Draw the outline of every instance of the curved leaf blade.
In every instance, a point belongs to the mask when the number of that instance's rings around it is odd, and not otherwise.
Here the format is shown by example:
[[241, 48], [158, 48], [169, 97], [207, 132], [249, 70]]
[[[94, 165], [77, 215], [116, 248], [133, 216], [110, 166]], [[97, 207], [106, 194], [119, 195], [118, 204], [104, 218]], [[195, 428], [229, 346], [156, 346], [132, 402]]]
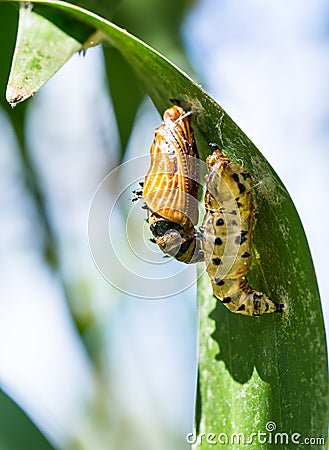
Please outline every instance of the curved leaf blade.
[[[104, 54], [108, 80], [108, 86], [111, 96], [111, 98], [115, 112], [120, 137], [121, 149], [121, 157], [123, 157], [131, 132], [137, 111], [144, 96], [144, 94], [130, 66], [114, 48], [104, 47]], [[122, 85], [125, 86], [124, 96], [122, 96]]]
[[[206, 142], [217, 142], [233, 160], [241, 160], [254, 179], [257, 217], [253, 243], [254, 260], [248, 279], [254, 287], [265, 292], [277, 301], [286, 303], [288, 307], [285, 315], [267, 315], [257, 318], [242, 317], [231, 313], [213, 299], [206, 275], [199, 281], [200, 309], [200, 401], [198, 405], [198, 428], [201, 433], [243, 433], [247, 438], [251, 433], [264, 432], [268, 423], [272, 421], [280, 433], [300, 433], [303, 438], [326, 438], [328, 418], [328, 384], [326, 342], [321, 308], [314, 269], [303, 229], [293, 203], [277, 175], [249, 139], [223, 110], [195, 83], [181, 71], [158, 53], [125, 31], [87, 11], [59, 1], [38, 2], [50, 4], [100, 30], [108, 41], [120, 51], [135, 71], [140, 81], [160, 112], [170, 105], [169, 98], [179, 99], [184, 107], [192, 111], [193, 125], [197, 135], [200, 153], [204, 157], [209, 153]], [[248, 443], [248, 448], [263, 449], [272, 444], [259, 442]], [[292, 448], [292, 443], [281, 442], [275, 446], [281, 449]], [[213, 444], [203, 440], [201, 448], [211, 448]], [[325, 448], [325, 444], [317, 444], [312, 448]], [[222, 448], [233, 448], [231, 442]]]
[[0, 389], [0, 448], [3, 450], [54, 450], [54, 448], [47, 440], [28, 417], [21, 408]]
[[11, 70], [7, 87], [6, 97], [8, 102], [13, 107], [30, 97], [42, 87], [74, 53], [81, 49], [82, 43], [67, 34], [46, 18], [41, 15], [36, 13], [29, 7], [21, 6], [19, 16], [19, 23], [16, 46]]

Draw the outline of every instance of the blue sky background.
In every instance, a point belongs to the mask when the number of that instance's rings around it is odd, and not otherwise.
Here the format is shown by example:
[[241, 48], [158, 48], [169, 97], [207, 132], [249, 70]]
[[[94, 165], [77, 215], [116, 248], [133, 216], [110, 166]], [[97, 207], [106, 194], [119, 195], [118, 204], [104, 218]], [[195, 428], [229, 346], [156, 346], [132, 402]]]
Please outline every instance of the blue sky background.
[[[195, 385], [197, 313], [194, 288], [177, 297], [155, 302], [134, 299], [115, 290], [99, 274], [89, 253], [87, 235], [87, 219], [91, 199], [100, 181], [117, 163], [117, 132], [111, 105], [103, 94], [104, 82], [100, 49], [90, 49], [85, 59], [76, 55], [30, 102], [29, 134], [31, 150], [44, 185], [48, 208], [58, 234], [63, 268], [73, 287], [78, 288], [88, 280], [88, 295], [82, 299], [84, 306], [105, 330], [103, 360], [108, 366], [109, 380], [105, 380], [110, 406], [115, 412], [110, 426], [120, 428], [120, 421], [129, 422], [143, 449], [173, 449], [173, 443], [165, 440], [169, 431], [182, 437], [192, 429]], [[327, 273], [328, 176], [329, 58], [328, 34], [329, 26], [328, 3], [324, 0], [292, 0], [288, 2], [264, 2], [260, 0], [201, 0], [191, 11], [182, 30], [185, 45], [200, 82], [244, 131], [270, 162], [286, 186], [300, 214], [310, 246], [319, 283], [327, 329], [329, 324], [329, 285]], [[105, 449], [102, 437], [94, 436], [86, 408], [95, 395], [95, 377], [70, 321], [63, 293], [55, 277], [46, 269], [40, 256], [38, 240], [31, 240], [35, 211], [19, 180], [20, 173], [14, 155], [15, 143], [7, 118], [2, 114], [0, 118], [0, 134], [9, 138], [2, 145], [0, 157], [1, 183], [0, 200], [2, 228], [0, 251], [7, 256], [1, 261], [0, 282], [0, 339], [7, 344], [0, 348], [0, 377], [3, 384], [33, 416], [47, 434], [57, 442], [65, 442], [77, 434], [86, 442], [93, 442], [93, 450]], [[160, 116], [147, 100], [140, 109], [129, 145], [127, 158], [149, 153], [154, 128], [160, 124]]]

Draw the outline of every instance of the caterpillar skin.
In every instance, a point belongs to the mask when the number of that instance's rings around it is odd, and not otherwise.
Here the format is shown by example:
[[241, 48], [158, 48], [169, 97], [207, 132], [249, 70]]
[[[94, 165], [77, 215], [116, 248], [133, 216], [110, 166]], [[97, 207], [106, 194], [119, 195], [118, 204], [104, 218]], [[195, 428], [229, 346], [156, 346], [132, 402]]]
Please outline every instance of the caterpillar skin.
[[206, 160], [209, 172], [206, 178], [206, 185], [205, 204], [206, 212], [202, 229], [203, 235], [202, 244], [208, 274], [211, 280], [214, 295], [229, 309], [233, 312], [251, 316], [258, 316], [265, 313], [282, 312], [285, 305], [276, 303], [264, 294], [252, 288], [247, 281], [246, 276], [251, 264], [251, 242], [254, 223], [254, 211], [252, 191], [253, 181], [249, 173], [237, 163], [232, 162], [221, 152], [216, 144], [209, 144], [214, 151]]
[[198, 155], [192, 129], [190, 125], [190, 115], [180, 105], [176, 104], [164, 112], [163, 121], [160, 127], [155, 130], [155, 137], [150, 151], [151, 163], [143, 184], [143, 197], [148, 210], [148, 222], [156, 243], [164, 253], [184, 263], [193, 263], [203, 259], [201, 247], [195, 227], [198, 221], [199, 163]]

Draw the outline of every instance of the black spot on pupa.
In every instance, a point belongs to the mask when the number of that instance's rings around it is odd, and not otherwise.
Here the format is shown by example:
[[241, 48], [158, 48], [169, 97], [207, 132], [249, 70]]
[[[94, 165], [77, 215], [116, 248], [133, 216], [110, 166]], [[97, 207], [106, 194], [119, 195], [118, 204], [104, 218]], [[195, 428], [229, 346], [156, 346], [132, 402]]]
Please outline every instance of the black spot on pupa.
[[233, 173], [232, 176], [233, 179], [236, 183], [238, 187], [240, 194], [244, 193], [246, 190], [246, 188], [244, 184], [240, 183], [239, 175], [237, 173]]
[[230, 303], [231, 301], [231, 297], [226, 297], [222, 300], [220, 301], [223, 303]]
[[220, 237], [216, 237], [215, 241], [214, 242], [215, 245], [221, 245], [223, 242], [221, 238]]
[[244, 252], [241, 256], [242, 258], [246, 258], [250, 257], [250, 253], [246, 252]]
[[224, 225], [224, 220], [221, 218], [220, 218], [216, 220], [216, 226], [220, 226]]
[[246, 240], [247, 242], [247, 238], [245, 237], [248, 233], [248, 231], [242, 231], [240, 236], [237, 236], [235, 239], [235, 243], [238, 245], [240, 245], [243, 244]]
[[245, 185], [241, 184], [243, 183], [238, 183], [238, 186], [240, 194], [241, 194], [246, 191], [246, 189]]
[[228, 213], [232, 215], [237, 215], [237, 211], [235, 210], [233, 210]]
[[220, 258], [216, 257], [217, 258], [213, 258], [212, 261], [215, 265], [220, 265], [222, 264], [222, 260]]
[[243, 304], [236, 310], [239, 311], [244, 311], [245, 309], [245, 305]]
[[239, 177], [240, 176], [236, 173], [233, 173], [232, 176], [233, 180], [237, 183], [238, 183], [240, 182]]
[[224, 280], [216, 278], [215, 277], [214, 281], [217, 286], [221, 286], [224, 285]]
[[241, 201], [240, 203], [240, 198], [238, 197], [236, 197], [235, 200], [238, 208], [240, 208], [242, 205]]

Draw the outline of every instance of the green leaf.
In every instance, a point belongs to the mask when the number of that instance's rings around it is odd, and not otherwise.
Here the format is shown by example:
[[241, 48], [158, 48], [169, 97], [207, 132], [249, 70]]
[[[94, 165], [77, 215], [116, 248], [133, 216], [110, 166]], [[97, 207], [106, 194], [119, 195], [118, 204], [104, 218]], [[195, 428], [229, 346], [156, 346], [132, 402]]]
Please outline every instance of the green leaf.
[[[174, 0], [166, 0], [166, 2], [155, 2], [151, 0], [126, 0], [119, 3], [117, 7], [113, 9], [114, 13], [112, 17], [114, 22], [119, 25], [121, 24], [146, 42], [152, 43], [153, 47], [160, 49], [166, 54], [172, 55], [180, 64], [190, 69], [186, 56], [182, 48], [182, 44], [178, 30], [191, 0], [180, 1]], [[131, 67], [115, 49], [105, 45], [104, 52], [110, 93], [117, 121], [121, 143], [121, 156], [123, 157], [138, 108], [144, 96], [139, 83]]]
[[[137, 110], [144, 96], [144, 94], [130, 66], [115, 49], [108, 47], [104, 47], [105, 65], [106, 63], [109, 89], [117, 120], [121, 144], [121, 155], [123, 156], [131, 131], [133, 125]], [[123, 93], [122, 87], [124, 87], [124, 91]]]
[[1, 450], [54, 450], [54, 448], [41, 433], [33, 423], [23, 411], [2, 390], [0, 390], [0, 446]]
[[113, 11], [117, 10], [117, 6], [123, 1], [121, 0], [76, 0], [72, 2], [69, 2], [73, 4], [81, 7], [86, 8], [90, 11], [102, 16], [106, 18], [109, 18], [113, 16]]
[[[282, 315], [269, 314], [261, 317], [244, 317], [230, 312], [212, 296], [208, 278], [204, 274], [199, 283], [200, 320], [199, 381], [197, 412], [197, 424], [200, 440], [204, 433], [225, 434], [243, 433], [246, 439], [253, 433], [266, 432], [266, 424], [274, 422], [277, 432], [287, 433], [289, 439], [293, 433], [301, 433], [301, 438], [326, 438], [328, 419], [328, 384], [326, 342], [320, 301], [312, 261], [300, 219], [286, 190], [268, 163], [248, 138], [216, 102], [185, 74], [154, 50], [125, 31], [89, 12], [59, 1], [38, 2], [47, 3], [101, 31], [110, 44], [118, 50], [132, 67], [145, 90], [149, 94], [161, 114], [170, 104], [169, 98], [178, 99], [185, 108], [192, 111], [192, 122], [197, 138], [200, 154], [203, 159], [209, 152], [207, 142], [217, 142], [231, 159], [241, 161], [253, 177], [255, 184], [255, 198], [257, 218], [253, 241], [253, 264], [248, 277], [252, 286], [265, 292], [278, 302], [284, 301], [287, 305], [287, 312]], [[261, 449], [273, 447], [270, 443], [261, 443], [254, 437], [254, 443], [237, 447], [230, 443], [220, 448], [244, 448]], [[300, 448], [290, 441], [289, 444], [281, 443], [274, 445], [278, 449]], [[200, 449], [214, 448], [204, 437]], [[326, 446], [319, 443], [308, 447], [320, 449]]]
[[[40, 89], [59, 69], [72, 55], [82, 48], [83, 39], [81, 35], [76, 33], [79, 28], [75, 28], [75, 37], [70, 36], [55, 24], [58, 22], [56, 15], [52, 14], [52, 22], [42, 15], [36, 13], [29, 7], [22, 6], [20, 9], [18, 33], [13, 62], [6, 93], [7, 100], [13, 108], [18, 103], [28, 98]], [[82, 34], [85, 38], [92, 33], [92, 29], [84, 26], [85, 33]], [[65, 22], [60, 19], [60, 25], [65, 28]], [[42, 12], [47, 15], [48, 10], [46, 9]], [[60, 15], [59, 19], [64, 16]]]
[[[12, 110], [5, 100], [5, 96], [1, 94], [1, 105], [6, 111], [15, 131], [18, 142], [17, 155], [18, 161], [22, 168], [22, 181], [27, 191], [34, 200], [38, 214], [39, 224], [43, 229], [44, 238], [43, 243], [43, 253], [45, 258], [52, 266], [56, 265], [56, 257], [55, 240], [52, 228], [49, 220], [47, 216], [42, 190], [30, 155], [28, 151], [25, 136], [25, 125], [26, 107], [27, 103], [23, 103], [19, 108]], [[0, 88], [2, 93], [4, 93], [10, 70], [10, 59], [15, 47], [15, 33], [17, 30], [17, 6], [12, 4], [0, 3], [0, 52], [2, 68], [0, 72]]]
[[1, 106], [9, 113], [8, 117], [12, 124], [16, 132], [16, 135], [20, 144], [24, 143], [24, 123], [26, 107], [24, 103], [21, 108], [12, 111], [5, 98], [5, 91], [8, 80], [12, 55], [15, 47], [15, 37], [17, 30], [17, 6], [12, 4], [0, 3], [0, 56], [1, 60], [0, 83], [0, 89], [1, 93], [0, 100]]
[[173, 0], [167, 0], [164, 2], [157, 2], [153, 0], [126, 0], [120, 2], [111, 18], [114, 23], [127, 29], [133, 34], [163, 53], [170, 56], [174, 60], [179, 62], [180, 66], [191, 68], [189, 65], [185, 52], [183, 51], [180, 33], [178, 32], [186, 12], [195, 0], [185, 0], [181, 1]]
[[[128, 29], [147, 42], [152, 42], [153, 46], [160, 48], [167, 54], [173, 54], [184, 66], [188, 66], [187, 59], [181, 47], [180, 34], [177, 32], [189, 2], [178, 2], [174, 0], [168, 0], [164, 2], [156, 2], [148, 0], [127, 0], [114, 9], [114, 21], [118, 24], [122, 23]], [[144, 96], [139, 83], [131, 67], [115, 49], [105, 45], [104, 52], [111, 97], [117, 120], [121, 143], [121, 153], [123, 157], [138, 108]], [[144, 17], [148, 18], [147, 23]]]

